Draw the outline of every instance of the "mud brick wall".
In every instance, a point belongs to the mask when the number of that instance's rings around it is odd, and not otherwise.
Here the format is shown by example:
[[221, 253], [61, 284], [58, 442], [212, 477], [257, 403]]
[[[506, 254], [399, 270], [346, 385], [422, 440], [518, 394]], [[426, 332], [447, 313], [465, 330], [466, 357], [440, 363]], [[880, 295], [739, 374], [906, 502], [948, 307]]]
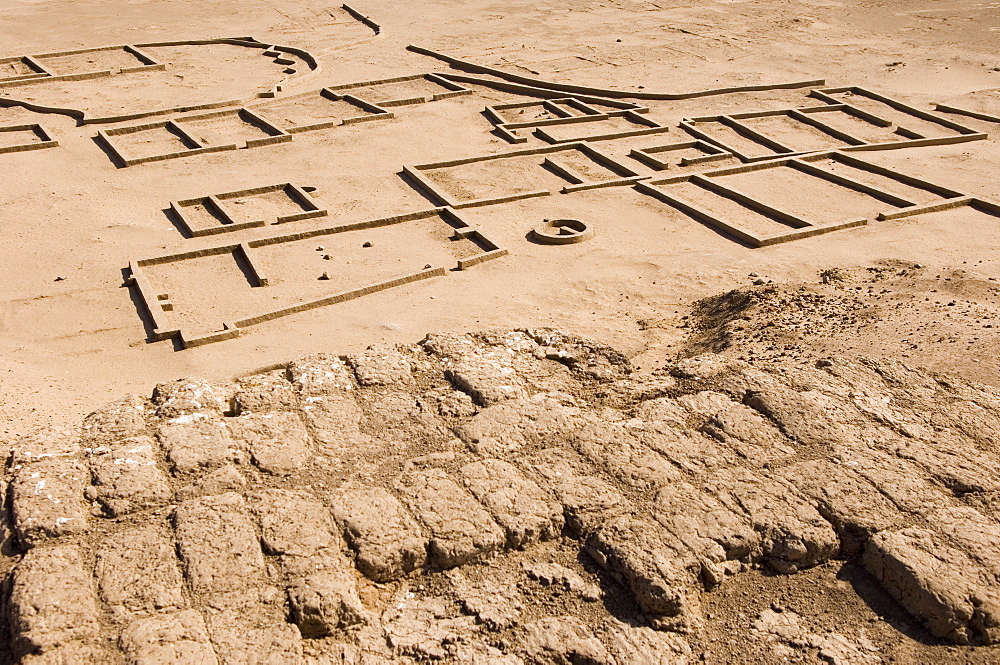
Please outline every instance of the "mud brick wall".
[[14, 656], [29, 662], [273, 662], [284, 663], [453, 661], [503, 663], [598, 663], [687, 662], [690, 639], [704, 622], [706, 596], [756, 567], [787, 576], [837, 558], [856, 560], [934, 635], [957, 643], [995, 643], [1000, 615], [1000, 392], [916, 370], [896, 361], [790, 361], [760, 367], [703, 355], [641, 375], [615, 350], [549, 329], [481, 334], [432, 334], [412, 347], [375, 347], [354, 356], [317, 355], [223, 385], [188, 378], [158, 385], [149, 397], [128, 396], [89, 415], [81, 425], [35, 431], [10, 444], [3, 479], [3, 608]]

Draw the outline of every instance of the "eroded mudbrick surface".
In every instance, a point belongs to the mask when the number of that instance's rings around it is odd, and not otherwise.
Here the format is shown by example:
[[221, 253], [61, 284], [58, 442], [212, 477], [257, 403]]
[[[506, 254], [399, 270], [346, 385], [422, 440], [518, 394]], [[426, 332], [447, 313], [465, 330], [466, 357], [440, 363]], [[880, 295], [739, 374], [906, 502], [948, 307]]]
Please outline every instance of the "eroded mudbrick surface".
[[[798, 576], [836, 561], [863, 568], [886, 602], [896, 603], [931, 636], [957, 644], [990, 645], [1000, 640], [1000, 528], [997, 516], [999, 393], [888, 361], [826, 359], [750, 365], [734, 359], [703, 357], [640, 374], [619, 354], [551, 331], [519, 330], [485, 335], [433, 335], [413, 347], [376, 348], [350, 358], [314, 357], [226, 386], [193, 379], [158, 385], [150, 401], [130, 397], [93, 413], [78, 428], [39, 430], [14, 442], [5, 472], [4, 524], [11, 534], [4, 608], [13, 651], [27, 662], [192, 663], [369, 663], [437, 660], [480, 663], [690, 663], [717, 598], [753, 575]], [[760, 644], [801, 644], [829, 662], [878, 663], [858, 633], [817, 632], [797, 614], [775, 603], [752, 623]]]

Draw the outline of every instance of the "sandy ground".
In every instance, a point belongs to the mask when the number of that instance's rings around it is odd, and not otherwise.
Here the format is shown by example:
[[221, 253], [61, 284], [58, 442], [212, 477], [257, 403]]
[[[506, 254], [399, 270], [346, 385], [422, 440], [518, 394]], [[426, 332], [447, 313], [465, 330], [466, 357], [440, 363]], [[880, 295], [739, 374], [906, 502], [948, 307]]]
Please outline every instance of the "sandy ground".
[[[427, 207], [429, 202], [396, 175], [401, 165], [507, 150], [479, 115], [485, 99], [481, 95], [398, 109], [396, 120], [300, 135], [290, 144], [117, 169], [93, 141], [95, 130], [54, 114], [41, 117], [62, 142], [58, 149], [5, 155], [0, 208], [0, 358], [0, 435], [11, 436], [48, 421], [78, 417], [122, 391], [144, 392], [158, 380], [193, 374], [222, 379], [317, 350], [354, 351], [377, 341], [410, 341], [431, 330], [539, 324], [567, 327], [639, 354], [654, 336], [636, 322], [674, 310], [697, 298], [744, 284], [752, 271], [778, 281], [810, 278], [826, 267], [897, 257], [942, 269], [970, 265], [982, 276], [995, 275], [995, 219], [952, 224], [946, 215], [843, 232], [766, 249], [747, 249], [682, 216], [655, 209], [627, 190], [600, 190], [469, 211], [511, 251], [511, 257], [451, 279], [439, 280], [261, 325], [241, 339], [177, 353], [169, 342], [151, 343], [121, 272], [130, 259], [210, 244], [218, 239], [185, 240], [163, 212], [169, 201], [283, 181], [310, 184], [334, 221], [354, 221]], [[291, 92], [346, 82], [442, 69], [444, 64], [403, 50], [410, 42], [530, 76], [619, 89], [681, 91], [728, 85], [825, 78], [829, 84], [865, 85], [919, 105], [962, 98], [968, 106], [997, 107], [996, 8], [972, 2], [844, 3], [710, 2], [676, 6], [652, 2], [415, 3], [358, 5], [384, 26], [378, 36], [336, 8], [308, 3], [198, 3], [164, 2], [115, 5], [57, 2], [4, 2], [0, 32], [10, 55], [101, 45], [245, 35], [304, 48], [321, 57], [324, 68], [317, 78], [290, 85]], [[985, 142], [875, 154], [874, 160], [907, 167], [977, 195], [995, 196], [995, 143]], [[692, 114], [779, 107], [801, 100], [805, 90], [654, 104], [653, 115], [666, 121]], [[598, 240], [570, 249], [527, 244], [523, 236], [541, 217], [586, 217], [598, 230]], [[272, 74], [258, 70], [249, 82], [216, 72], [186, 81], [184, 99], [201, 90], [208, 102], [233, 96], [238, 88], [267, 89]], [[119, 97], [101, 102], [109, 88], [98, 81], [73, 83], [81, 108], [121, 105]], [[162, 85], [137, 80], [114, 88], [141, 108], [146, 84], [149, 98], [163, 97]], [[24, 112], [0, 109], [0, 117], [25, 118]]]

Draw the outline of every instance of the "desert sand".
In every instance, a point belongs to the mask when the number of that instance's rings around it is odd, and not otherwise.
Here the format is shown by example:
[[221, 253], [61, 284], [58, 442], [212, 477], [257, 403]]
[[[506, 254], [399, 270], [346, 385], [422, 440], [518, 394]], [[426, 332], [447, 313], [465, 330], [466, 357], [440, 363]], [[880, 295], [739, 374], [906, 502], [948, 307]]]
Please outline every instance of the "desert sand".
[[725, 2], [403, 3], [0, 2], [0, 448], [4, 452], [2, 543], [4, 663], [369, 663], [996, 662], [1000, 606], [998, 294], [1000, 78], [998, 7], [988, 3]]

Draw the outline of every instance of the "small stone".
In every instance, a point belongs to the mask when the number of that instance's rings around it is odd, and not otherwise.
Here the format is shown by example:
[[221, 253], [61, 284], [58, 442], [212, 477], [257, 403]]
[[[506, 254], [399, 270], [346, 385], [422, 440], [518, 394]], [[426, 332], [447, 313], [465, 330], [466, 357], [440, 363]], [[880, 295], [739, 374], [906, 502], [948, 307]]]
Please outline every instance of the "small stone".
[[367, 248], [373, 247], [373, 243], [371, 241], [367, 241], [363, 243], [362, 247]]
[[329, 273], [325, 272], [317, 279], [322, 280], [330, 280], [330, 278]]

